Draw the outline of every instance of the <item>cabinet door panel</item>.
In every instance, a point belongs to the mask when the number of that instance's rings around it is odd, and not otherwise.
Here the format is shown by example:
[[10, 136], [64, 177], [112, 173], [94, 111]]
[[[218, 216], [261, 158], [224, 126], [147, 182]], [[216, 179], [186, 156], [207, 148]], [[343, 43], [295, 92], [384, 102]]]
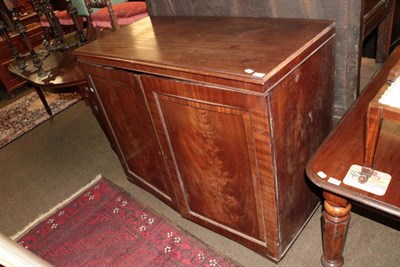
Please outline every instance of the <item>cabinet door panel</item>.
[[[260, 176], [265, 174], [265, 163], [269, 156], [268, 134], [261, 137], [260, 133], [267, 134], [266, 128], [259, 126], [254, 128], [254, 119], [261, 122], [262, 108], [266, 106], [261, 97], [243, 95], [239, 98], [238, 93], [221, 90], [200, 85], [180, 82], [147, 76], [140, 76], [154, 119], [158, 116], [160, 121], [156, 125], [159, 136], [164, 135], [165, 142], [162, 142], [164, 151], [170, 150], [170, 162], [169, 167], [176, 170], [170, 174], [176, 187], [181, 189], [178, 193], [181, 212], [186, 217], [207, 226], [223, 229], [259, 244], [265, 244], [265, 224], [263, 213], [273, 214], [273, 205], [269, 206], [267, 211], [262, 204], [264, 200], [273, 203], [273, 196], [266, 194], [261, 196], [260, 183]], [[265, 143], [258, 150], [264, 162], [258, 162], [256, 150], [256, 142]], [[268, 121], [263, 117], [264, 122]]]
[[89, 80], [95, 92], [95, 97], [100, 105], [100, 109], [107, 121], [111, 134], [114, 138], [115, 145], [120, 155], [120, 159], [129, 177], [148, 187], [165, 201], [172, 202], [172, 188], [168, 179], [163, 179], [166, 177], [164, 163], [148, 110], [139, 85], [135, 75], [128, 72], [107, 69], [105, 73], [101, 72], [101, 68], [92, 70], [90, 67], [86, 67], [86, 72], [89, 72]]
[[231, 228], [235, 228], [248, 235], [259, 238], [259, 234], [253, 187], [252, 182], [248, 154], [242, 152], [247, 152], [247, 144], [246, 127], [250, 128], [250, 119], [247, 113], [239, 110], [220, 108], [188, 101], [184, 101], [160, 95], [158, 98], [176, 159], [190, 210], [192, 213], [200, 215]]

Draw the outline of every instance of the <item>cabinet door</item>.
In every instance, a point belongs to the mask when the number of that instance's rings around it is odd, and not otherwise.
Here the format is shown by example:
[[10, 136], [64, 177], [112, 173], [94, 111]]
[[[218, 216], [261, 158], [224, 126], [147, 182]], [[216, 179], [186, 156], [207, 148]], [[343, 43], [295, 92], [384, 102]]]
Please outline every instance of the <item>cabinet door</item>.
[[142, 91], [135, 75], [129, 72], [107, 68], [97, 67], [85, 64], [83, 65], [85, 73], [88, 75], [88, 82], [94, 95], [94, 99], [98, 106], [99, 111], [104, 119], [107, 130], [113, 141], [113, 145], [117, 152], [121, 162], [129, 179], [141, 186], [150, 191], [162, 200], [173, 207], [175, 207], [174, 195], [166, 168], [162, 152], [160, 148]]
[[276, 236], [276, 229], [273, 225], [275, 209], [274, 184], [272, 169], [266, 102], [264, 97], [215, 88], [193, 83], [179, 82], [174, 80], [142, 75], [140, 77], [154, 120], [160, 140], [168, 157], [167, 161], [177, 194], [181, 212], [185, 217], [225, 235], [233, 239], [265, 246], [267, 237]]

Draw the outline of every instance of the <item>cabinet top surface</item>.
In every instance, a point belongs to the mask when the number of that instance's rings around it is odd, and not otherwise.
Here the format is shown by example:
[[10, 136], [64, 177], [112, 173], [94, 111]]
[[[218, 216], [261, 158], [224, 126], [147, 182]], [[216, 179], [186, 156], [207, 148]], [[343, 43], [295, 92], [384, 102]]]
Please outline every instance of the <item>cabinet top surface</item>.
[[315, 43], [319, 44], [333, 35], [333, 23], [329, 21], [315, 20], [261, 18], [195, 17], [153, 17], [144, 19], [105, 36], [76, 50], [75, 53], [78, 57], [83, 56], [101, 59], [109, 59], [132, 64], [133, 68], [140, 71], [140, 66], [148, 66], [231, 79], [258, 84], [262, 84], [290, 62]]

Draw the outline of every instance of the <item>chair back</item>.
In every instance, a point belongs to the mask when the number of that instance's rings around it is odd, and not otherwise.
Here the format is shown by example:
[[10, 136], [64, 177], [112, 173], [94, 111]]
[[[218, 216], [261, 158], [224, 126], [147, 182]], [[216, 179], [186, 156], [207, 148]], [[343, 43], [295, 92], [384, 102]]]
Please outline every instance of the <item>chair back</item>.
[[120, 27], [116, 16], [113, 10], [112, 5], [113, 4], [121, 3], [123, 2], [127, 2], [127, 0], [84, 0], [87, 10], [88, 10], [90, 23], [92, 22], [92, 19], [93, 13], [97, 11], [97, 9], [106, 8], [107, 8], [110, 18], [111, 25], [113, 30], [118, 30]]

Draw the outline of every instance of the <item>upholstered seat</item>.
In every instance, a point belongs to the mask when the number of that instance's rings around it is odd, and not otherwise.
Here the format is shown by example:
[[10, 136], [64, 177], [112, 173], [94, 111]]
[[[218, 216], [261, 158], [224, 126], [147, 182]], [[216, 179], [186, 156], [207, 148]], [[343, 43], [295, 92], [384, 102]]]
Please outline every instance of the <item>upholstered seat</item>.
[[[61, 11], [55, 11], [55, 14], [59, 20], [61, 25], [72, 25], [74, 24], [66, 9]], [[50, 24], [45, 15], [42, 15], [40, 18], [40, 23], [42, 27], [50, 27]]]
[[[135, 22], [143, 18], [148, 16], [146, 2], [127, 2], [114, 4], [112, 0], [112, 10], [114, 11], [117, 21], [119, 25], [127, 25]], [[92, 23], [94, 27], [108, 28], [112, 28], [110, 20], [110, 15], [107, 8], [103, 8], [92, 15]]]
[[95, 28], [95, 33], [89, 36], [90, 40], [95, 39], [99, 37], [103, 29], [108, 28], [114, 30], [118, 30], [121, 26], [130, 24], [135, 22], [143, 18], [148, 16], [146, 3], [144, 1], [136, 2], [128, 2], [125, 0], [85, 0], [85, 4], [89, 12], [89, 23], [91, 24], [91, 28]]

